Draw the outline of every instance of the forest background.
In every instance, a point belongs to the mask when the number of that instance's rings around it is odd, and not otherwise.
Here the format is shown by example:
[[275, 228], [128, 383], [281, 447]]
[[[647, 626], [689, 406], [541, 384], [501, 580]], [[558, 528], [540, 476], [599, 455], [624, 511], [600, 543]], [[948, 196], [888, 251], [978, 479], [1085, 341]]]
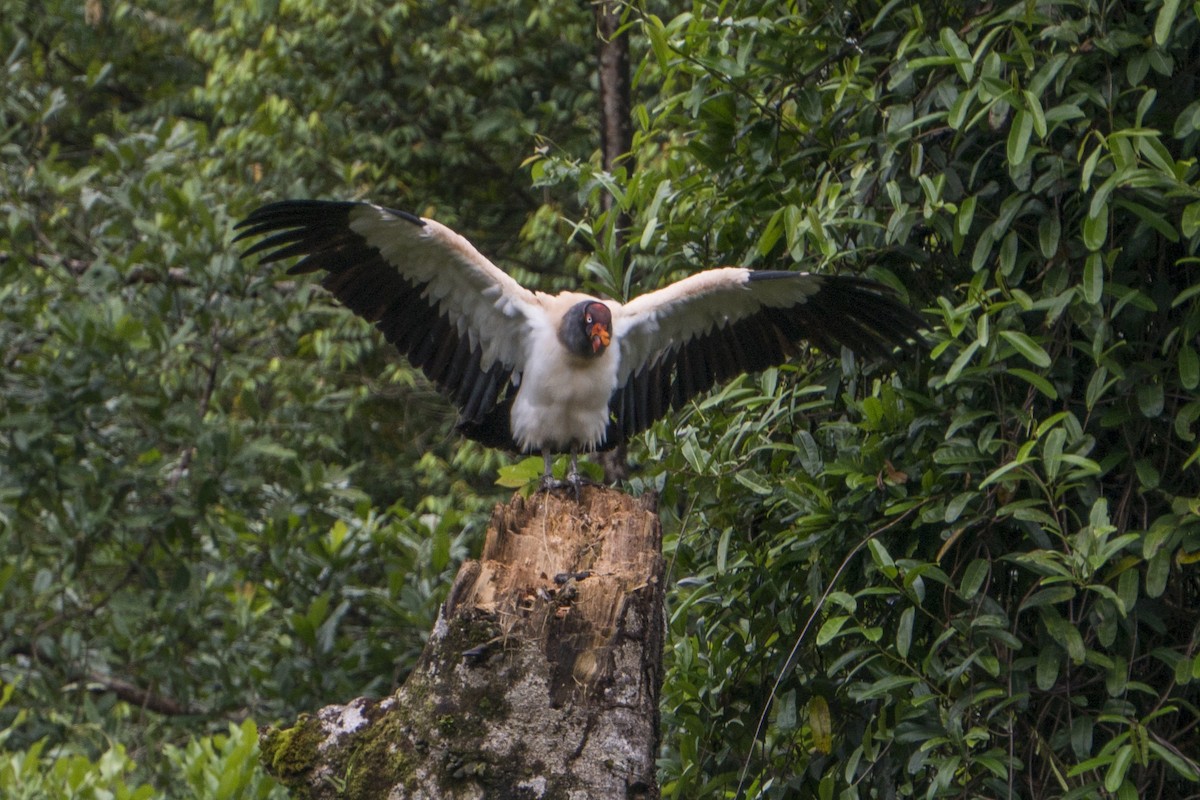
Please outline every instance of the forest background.
[[511, 491], [494, 482], [512, 458], [456, 439], [451, 409], [378, 336], [307, 282], [239, 260], [231, 225], [260, 203], [284, 197], [366, 198], [434, 217], [460, 231], [520, 280], [547, 291], [580, 284], [619, 298], [721, 263], [865, 274], [893, 286], [929, 320], [927, 352], [886, 368], [828, 352], [733, 382], [656, 426], [632, 447], [631, 491], [660, 491], [669, 571], [661, 778], [664, 797], [1183, 797], [1200, 795], [1200, 398], [1200, 6], [1174, 0], [957, 3], [867, 2], [633, 2], [622, 10], [633, 62], [633, 152], [613, 171], [600, 169], [593, 10], [587, 4], [532, 0], [425, 2], [0, 0], [0, 795], [9, 798], [275, 797], [282, 793], [257, 764], [256, 728], [359, 695], [388, 693], [410, 671], [457, 565], [477, 548], [489, 508]]

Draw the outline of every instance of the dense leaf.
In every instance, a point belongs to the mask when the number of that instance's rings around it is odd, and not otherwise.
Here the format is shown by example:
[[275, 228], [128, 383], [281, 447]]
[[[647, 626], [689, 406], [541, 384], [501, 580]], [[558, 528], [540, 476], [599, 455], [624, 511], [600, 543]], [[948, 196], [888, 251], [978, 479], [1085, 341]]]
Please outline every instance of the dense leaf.
[[[624, 210], [634, 219], [623, 258], [605, 250], [613, 220], [595, 211], [579, 225], [596, 242], [595, 273], [616, 294], [717, 263], [868, 273], [886, 280], [932, 312], [927, 355], [883, 369], [831, 354], [812, 354], [773, 385], [653, 432], [642, 484], [659, 489], [679, 518], [668, 546], [678, 584], [666, 685], [664, 795], [677, 797], [740, 796], [1144, 796], [1194, 793], [1200, 698], [1188, 672], [1198, 646], [1192, 554], [1200, 550], [1195, 434], [1200, 268], [1196, 219], [1200, 127], [1194, 102], [1200, 20], [1185, 4], [1109, 4], [1102, 15], [1085, 2], [972, 4], [771, 4], [695, 2], [687, 13], [644, 23], [656, 57], [641, 73], [646, 100], [636, 169], [621, 186]], [[833, 722], [827, 749], [825, 731], [779, 726], [774, 702], [827, 702]], [[555, 186], [573, 178], [582, 193], [598, 179], [589, 164], [557, 164]]]

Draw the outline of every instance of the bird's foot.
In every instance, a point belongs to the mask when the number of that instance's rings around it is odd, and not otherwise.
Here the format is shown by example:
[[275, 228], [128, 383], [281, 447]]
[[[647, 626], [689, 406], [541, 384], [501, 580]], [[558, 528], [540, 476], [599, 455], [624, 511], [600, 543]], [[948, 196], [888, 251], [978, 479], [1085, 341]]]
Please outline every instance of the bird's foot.
[[598, 485], [596, 482], [577, 472], [569, 472], [564, 480], [556, 479], [549, 475], [543, 475], [540, 482], [539, 491], [551, 492], [557, 490], [572, 490], [577, 502], [581, 502], [581, 487], [588, 485]]
[[555, 480], [552, 475], [552, 456], [550, 450], [544, 450], [543, 454], [545, 470], [541, 480], [539, 491], [549, 492], [558, 489], [572, 489], [577, 503], [581, 501], [581, 488], [585, 485], [599, 485], [582, 474], [579, 469], [577, 449], [572, 449], [570, 461], [565, 480]]

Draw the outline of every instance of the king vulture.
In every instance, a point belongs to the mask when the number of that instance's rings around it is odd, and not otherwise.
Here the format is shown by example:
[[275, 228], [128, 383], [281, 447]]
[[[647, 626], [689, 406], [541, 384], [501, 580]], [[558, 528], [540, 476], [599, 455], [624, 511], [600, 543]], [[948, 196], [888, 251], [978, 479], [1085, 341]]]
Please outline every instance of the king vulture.
[[488, 446], [544, 455], [546, 466], [543, 486], [551, 486], [551, 454], [571, 453], [569, 481], [578, 486], [577, 453], [615, 447], [714, 384], [784, 362], [802, 339], [834, 353], [841, 344], [865, 356], [885, 356], [917, 335], [923, 321], [881, 285], [861, 278], [729, 267], [706, 270], [624, 303], [572, 291], [554, 295], [528, 290], [478, 252], [466, 239], [436, 221], [367, 203], [290, 200], [262, 206], [239, 224], [241, 239], [269, 234], [242, 254], [263, 253], [263, 263], [302, 256], [288, 274], [324, 271], [321, 284], [349, 308], [370, 322], [458, 408], [461, 434]]

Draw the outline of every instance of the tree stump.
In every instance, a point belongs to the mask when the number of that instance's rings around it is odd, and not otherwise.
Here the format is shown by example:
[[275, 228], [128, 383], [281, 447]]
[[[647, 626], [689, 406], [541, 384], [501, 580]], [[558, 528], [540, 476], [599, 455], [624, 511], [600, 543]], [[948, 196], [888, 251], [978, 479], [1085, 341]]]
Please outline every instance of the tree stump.
[[664, 626], [661, 533], [653, 497], [633, 498], [616, 490], [586, 486], [578, 502], [572, 493], [539, 493], [495, 508], [480, 559], [463, 564], [416, 669], [397, 692], [381, 700], [359, 698], [343, 706], [329, 706], [287, 728], [268, 729], [260, 738], [265, 767], [300, 798], [415, 799], [656, 798], [655, 762], [659, 741], [659, 697]]

